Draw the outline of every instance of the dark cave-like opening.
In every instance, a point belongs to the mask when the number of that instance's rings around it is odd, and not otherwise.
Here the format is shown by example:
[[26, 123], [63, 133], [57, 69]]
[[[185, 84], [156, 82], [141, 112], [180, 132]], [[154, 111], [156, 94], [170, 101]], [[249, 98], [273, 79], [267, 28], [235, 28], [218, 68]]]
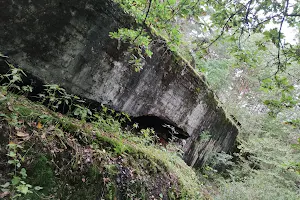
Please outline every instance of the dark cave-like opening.
[[156, 116], [149, 116], [145, 116], [135, 117], [131, 119], [130, 125], [132, 126], [135, 123], [137, 123], [139, 128], [137, 129], [139, 130], [148, 128], [152, 128], [156, 132], [155, 133], [159, 138], [162, 143], [166, 142], [167, 143], [171, 141], [172, 140], [178, 141], [184, 139], [186, 139], [190, 136], [184, 130], [178, 127], [167, 121]]

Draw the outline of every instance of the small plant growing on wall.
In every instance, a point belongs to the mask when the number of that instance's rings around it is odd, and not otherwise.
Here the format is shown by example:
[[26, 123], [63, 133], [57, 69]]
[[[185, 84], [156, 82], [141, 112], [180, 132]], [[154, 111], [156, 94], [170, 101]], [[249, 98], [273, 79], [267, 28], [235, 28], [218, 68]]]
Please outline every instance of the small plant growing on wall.
[[199, 138], [201, 140], [199, 141], [205, 142], [209, 141], [211, 139], [211, 135], [209, 131], [202, 131]]
[[150, 37], [141, 29], [135, 30], [125, 28], [121, 28], [116, 32], [112, 32], [110, 33], [110, 37], [114, 39], [118, 39], [119, 42], [118, 47], [120, 46], [120, 42], [128, 42], [131, 44], [127, 51], [130, 53], [130, 58], [129, 62], [134, 68], [136, 72], [138, 72], [143, 69], [143, 62], [146, 58], [143, 56], [151, 57], [153, 53], [150, 49], [149, 45], [151, 41]]

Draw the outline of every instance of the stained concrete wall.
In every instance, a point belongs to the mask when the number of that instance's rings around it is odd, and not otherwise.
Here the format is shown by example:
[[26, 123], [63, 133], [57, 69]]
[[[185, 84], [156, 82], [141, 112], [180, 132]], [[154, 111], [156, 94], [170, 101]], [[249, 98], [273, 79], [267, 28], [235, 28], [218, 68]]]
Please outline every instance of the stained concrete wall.
[[[60, 84], [70, 92], [81, 96], [110, 106], [116, 110], [126, 112], [132, 116], [156, 116], [182, 129], [190, 136], [184, 148], [185, 152], [184, 158], [189, 165], [196, 166], [201, 166], [207, 158], [210, 152], [229, 151], [233, 146], [238, 130], [226, 116], [223, 110], [218, 104], [213, 94], [209, 89], [203, 78], [196, 73], [187, 63], [178, 56], [171, 53], [167, 48], [165, 42], [157, 37], [153, 37], [151, 48], [154, 53], [151, 59], [147, 58], [143, 70], [137, 74], [129, 63], [129, 53], [126, 51], [128, 44], [123, 44], [118, 49], [118, 42], [109, 38], [109, 32], [114, 31], [121, 27], [134, 25], [132, 18], [123, 13], [118, 6], [110, 1], [100, 0], [43, 0], [35, 1], [13, 0], [0, 0], [0, 51], [8, 56], [22, 68], [46, 82]], [[200, 140], [202, 131], [208, 131], [213, 136], [208, 140]]]

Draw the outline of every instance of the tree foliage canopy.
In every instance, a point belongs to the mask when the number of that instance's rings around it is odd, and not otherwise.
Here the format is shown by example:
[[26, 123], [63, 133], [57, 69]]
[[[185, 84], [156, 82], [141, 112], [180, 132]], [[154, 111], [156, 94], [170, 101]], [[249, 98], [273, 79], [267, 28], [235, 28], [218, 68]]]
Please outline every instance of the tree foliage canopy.
[[[245, 65], [251, 68], [263, 65], [270, 72], [260, 79], [261, 86], [263, 90], [272, 90], [276, 89], [280, 94], [276, 99], [269, 99], [264, 102], [271, 110], [270, 114], [275, 115], [283, 109], [293, 107], [298, 104], [298, 100], [293, 93], [295, 84], [298, 84], [298, 79], [286, 73], [287, 69], [292, 66], [300, 64], [300, 47], [298, 43], [291, 43], [287, 42], [284, 34], [284, 27], [299, 29], [300, 23], [300, 0], [279, 0], [275, 1], [267, 0], [220, 0], [216, 1], [208, 0], [204, 1], [198, 0], [114, 0], [122, 6], [124, 10], [134, 17], [136, 21], [142, 28], [129, 30], [123, 29], [117, 33], [113, 33], [113, 38], [124, 40], [132, 44], [132, 49], [138, 52], [138, 57], [132, 59], [137, 71], [142, 69], [141, 63], [144, 58], [141, 49], [146, 49], [146, 56], [151, 56], [152, 54], [149, 48], [151, 41], [144, 29], [146, 25], [150, 30], [166, 39], [167, 44], [171, 51], [179, 53], [192, 63], [196, 60], [198, 64], [209, 55], [213, 51], [213, 47], [223, 42], [227, 42], [226, 53], [236, 58], [236, 65], [240, 66]], [[251, 35], [257, 34], [258, 32], [264, 36], [254, 42], [255, 50], [249, 50], [246, 44]], [[258, 58], [262, 55], [268, 55], [269, 62], [263, 62]]]

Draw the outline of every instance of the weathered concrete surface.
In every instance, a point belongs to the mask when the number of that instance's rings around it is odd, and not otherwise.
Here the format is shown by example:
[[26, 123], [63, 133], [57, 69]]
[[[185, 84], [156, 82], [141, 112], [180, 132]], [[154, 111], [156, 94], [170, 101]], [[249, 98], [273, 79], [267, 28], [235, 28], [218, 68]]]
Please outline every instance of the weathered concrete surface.
[[[238, 131], [236, 127], [226, 117], [224, 112], [215, 99], [213, 94], [200, 76], [195, 73], [192, 68], [179, 57], [169, 52], [162, 40], [157, 39], [151, 44], [154, 53], [151, 59], [147, 59], [144, 68], [141, 72], [136, 73], [128, 63], [128, 53], [124, 44], [118, 49], [118, 42], [109, 38], [108, 34], [120, 27], [129, 26], [133, 20], [127, 16], [111, 1], [99, 0], [41, 0], [37, 1], [11, 0], [0, 0], [0, 51], [9, 56], [21, 67], [30, 73], [49, 83], [60, 84], [70, 92], [108, 105], [117, 110], [126, 112], [132, 116], [156, 116], [182, 129], [190, 135], [186, 145], [184, 158], [189, 165], [201, 166], [211, 151], [228, 151], [232, 148]], [[207, 130], [213, 136], [207, 141], [201, 141], [200, 133]]]

